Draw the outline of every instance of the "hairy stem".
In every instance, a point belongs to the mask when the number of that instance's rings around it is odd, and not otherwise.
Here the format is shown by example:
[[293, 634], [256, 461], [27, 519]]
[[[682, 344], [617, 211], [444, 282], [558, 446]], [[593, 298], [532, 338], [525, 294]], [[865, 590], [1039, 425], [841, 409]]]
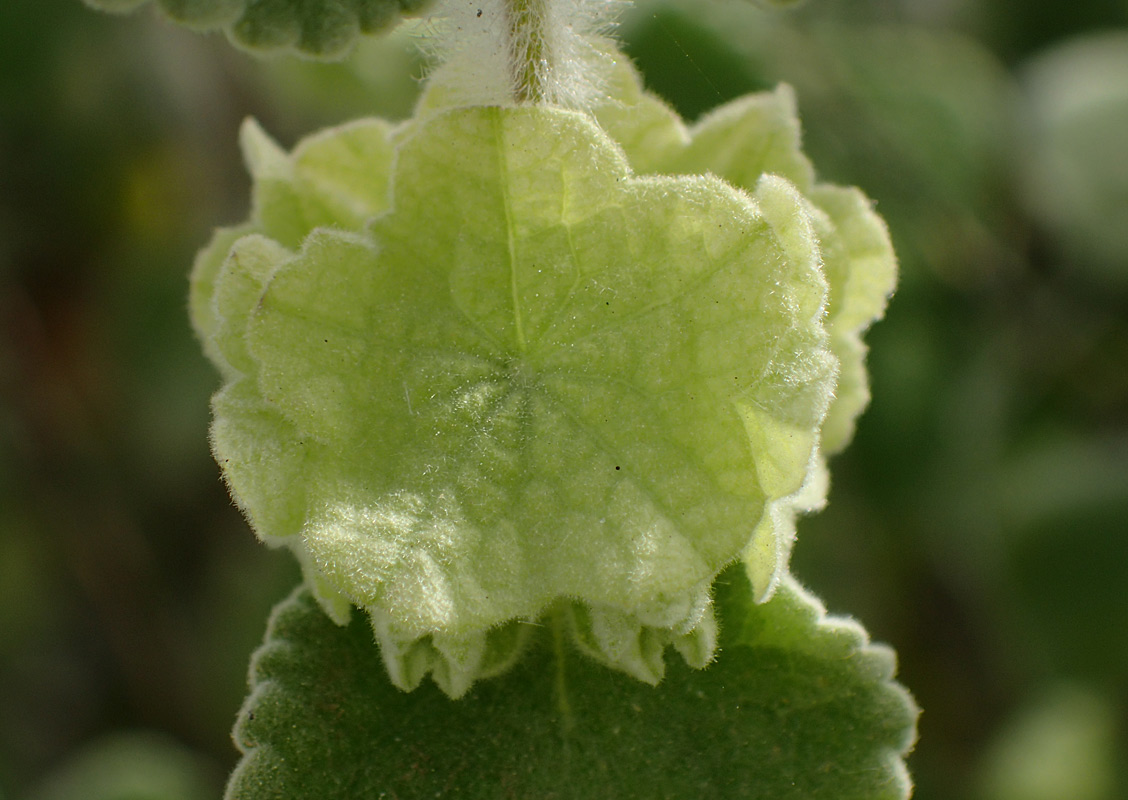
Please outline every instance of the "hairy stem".
[[546, 37], [548, 22], [548, 5], [551, 0], [506, 0], [505, 4], [509, 46], [513, 75], [513, 97], [519, 103], [539, 103], [546, 99], [551, 55]]

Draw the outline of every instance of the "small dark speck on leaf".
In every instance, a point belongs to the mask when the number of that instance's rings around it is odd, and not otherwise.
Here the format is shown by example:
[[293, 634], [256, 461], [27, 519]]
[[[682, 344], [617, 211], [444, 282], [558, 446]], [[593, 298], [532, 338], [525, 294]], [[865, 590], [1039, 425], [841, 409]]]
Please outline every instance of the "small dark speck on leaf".
[[615, 470], [617, 470], [617, 471], [621, 469], [621, 467], [617, 465], [616, 467], [615, 465]]

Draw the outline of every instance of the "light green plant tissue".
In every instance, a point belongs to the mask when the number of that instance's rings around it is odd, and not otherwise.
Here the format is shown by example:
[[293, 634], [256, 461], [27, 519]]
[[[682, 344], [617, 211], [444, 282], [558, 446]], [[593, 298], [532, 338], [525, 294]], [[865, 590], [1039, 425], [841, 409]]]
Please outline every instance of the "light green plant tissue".
[[250, 222], [219, 233], [196, 261], [192, 295], [193, 322], [227, 383], [214, 400], [213, 446], [229, 487], [261, 539], [293, 549], [323, 609], [341, 623], [353, 604], [368, 611], [392, 680], [410, 690], [429, 672], [454, 697], [516, 656], [524, 640], [515, 626], [564, 601], [576, 645], [594, 658], [653, 684], [664, 674], [663, 651], [673, 644], [693, 666], [706, 666], [716, 647], [710, 585], [723, 567], [743, 557], [758, 598], [768, 598], [786, 571], [797, 516], [826, 502], [825, 456], [844, 446], [868, 397], [861, 332], [883, 311], [896, 269], [884, 225], [858, 191], [819, 184], [801, 149], [793, 98], [786, 88], [736, 101], [689, 129], [622, 66], [609, 79], [610, 100], [592, 115], [548, 107], [443, 109], [426, 97], [416, 117], [398, 126], [368, 119], [318, 134], [287, 154], [253, 123], [244, 126], [243, 149], [255, 181]]

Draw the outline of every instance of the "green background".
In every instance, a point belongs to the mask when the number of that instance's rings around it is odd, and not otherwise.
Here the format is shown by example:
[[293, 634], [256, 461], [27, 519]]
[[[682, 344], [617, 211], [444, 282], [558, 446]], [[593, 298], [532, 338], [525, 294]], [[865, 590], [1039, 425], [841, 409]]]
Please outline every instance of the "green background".
[[[850, 449], [833, 460], [830, 508], [800, 523], [793, 570], [836, 612], [852, 613], [900, 654], [900, 676], [924, 709], [912, 768], [921, 800], [1118, 800], [1128, 795], [1128, 254], [1118, 222], [1128, 214], [1128, 101], [1113, 89], [1128, 85], [1128, 2], [811, 0], [798, 11], [769, 15], [736, 0], [644, 6], [626, 15], [620, 32], [651, 85], [690, 118], [731, 97], [785, 80], [796, 87], [808, 150], [824, 180], [862, 185], [889, 221], [902, 264], [901, 284], [886, 318], [870, 335], [874, 400]], [[318, 127], [368, 113], [407, 115], [423, 70], [403, 39], [365, 45], [343, 65], [251, 59], [221, 39], [175, 28], [148, 10], [126, 18], [96, 14], [75, 0], [0, 2], [0, 797], [184, 800], [216, 796], [237, 755], [228, 735], [268, 610], [298, 579], [291, 558], [258, 546], [226, 496], [207, 449], [208, 398], [219, 382], [189, 330], [185, 308], [188, 264], [213, 227], [245, 217], [248, 188], [235, 137], [248, 113], [287, 146]]]

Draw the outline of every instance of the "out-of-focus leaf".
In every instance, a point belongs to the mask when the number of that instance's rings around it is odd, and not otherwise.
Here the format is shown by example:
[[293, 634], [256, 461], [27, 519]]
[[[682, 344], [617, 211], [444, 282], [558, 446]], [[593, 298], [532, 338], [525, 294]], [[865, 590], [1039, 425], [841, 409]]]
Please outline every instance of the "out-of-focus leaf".
[[[815, 3], [795, 15], [767, 14], [741, 3], [704, 4], [683, 2], [666, 5], [658, 12], [638, 11], [623, 24], [627, 48], [647, 77], [647, 85], [684, 113], [700, 114], [702, 99], [713, 107], [749, 90], [786, 82], [795, 88], [804, 125], [806, 152], [818, 167], [821, 178], [859, 186], [879, 203], [880, 210], [895, 231], [899, 259], [928, 268], [955, 283], [975, 283], [991, 270], [1011, 259], [1009, 183], [1016, 154], [1014, 143], [1020, 102], [1013, 80], [990, 53], [972, 39], [952, 32], [907, 25], [848, 24], [820, 17]], [[914, 270], [905, 270], [906, 280], [914, 280]]]
[[1113, 800], [1116, 764], [1114, 755], [1116, 722], [1111, 699], [1076, 687], [1057, 687], [1037, 698], [1035, 704], [1025, 709], [1004, 728], [988, 752], [983, 766], [982, 793], [983, 800]]
[[219, 257], [230, 236], [221, 235], [196, 264], [192, 307], [196, 325], [229, 383], [214, 401], [213, 445], [230, 487], [262, 539], [294, 548], [327, 610], [343, 622], [349, 601], [370, 611], [396, 684], [411, 689], [429, 670], [453, 696], [466, 690], [496, 645], [518, 645], [496, 626], [535, 617], [562, 596], [575, 603], [592, 654], [652, 683], [663, 673], [662, 649], [670, 642], [694, 664], [708, 662], [714, 644], [708, 586], [724, 566], [742, 554], [768, 577], [784, 573], [792, 532], [774, 510], [806, 485], [835, 373], [823, 320], [825, 284], [804, 199], [785, 180], [763, 175], [744, 195], [712, 176], [634, 177], [613, 140], [580, 113], [543, 108], [450, 110], [392, 128], [370, 121], [327, 131], [287, 154], [250, 124], [243, 147], [255, 178], [253, 231]]
[[219, 777], [211, 764], [183, 746], [158, 734], [143, 732], [132, 732], [107, 736], [90, 744], [27, 796], [27, 800], [208, 800], [215, 796]]
[[[359, 35], [379, 33], [391, 28], [405, 16], [420, 12], [427, 4], [427, 0], [156, 0], [162, 11], [171, 18], [194, 28], [207, 29], [222, 28], [235, 43], [250, 50], [263, 51], [291, 49], [307, 56], [322, 58], [336, 58], [344, 54]], [[148, 0], [83, 0], [89, 5], [109, 12], [126, 12], [137, 8]]]
[[1076, 38], [1045, 52], [1026, 64], [1023, 74], [1033, 116], [1033, 145], [1024, 164], [1029, 191], [1025, 193], [1031, 211], [1059, 238], [1072, 263], [1089, 268], [1096, 279], [1123, 289], [1128, 287], [1128, 101], [1128, 32], [1122, 31]]

